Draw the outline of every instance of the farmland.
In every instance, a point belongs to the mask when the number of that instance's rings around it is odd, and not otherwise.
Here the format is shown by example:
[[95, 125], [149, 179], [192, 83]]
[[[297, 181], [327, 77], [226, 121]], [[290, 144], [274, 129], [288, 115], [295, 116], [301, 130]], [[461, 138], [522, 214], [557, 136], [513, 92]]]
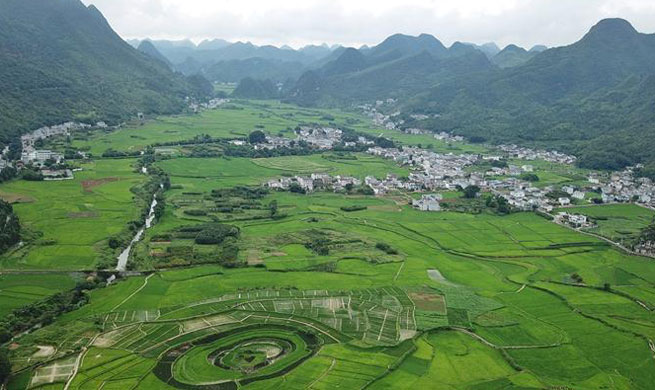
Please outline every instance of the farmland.
[[655, 212], [635, 205], [627, 204], [621, 204], [617, 205], [604, 205], [592, 207], [585, 207], [569, 208], [564, 211], [585, 215], [590, 218], [594, 222], [595, 226], [585, 230], [606, 237], [616, 242], [628, 242], [636, 238], [641, 230], [651, 222], [655, 216]]
[[[314, 173], [357, 177], [408, 176], [409, 170], [390, 161], [359, 152], [325, 152], [263, 158], [224, 156], [157, 156], [149, 167], [166, 175], [171, 185], [163, 191], [163, 212], [132, 249], [129, 266], [132, 271], [107, 286], [83, 292], [89, 301], [14, 339], [9, 350], [14, 372], [8, 390], [43, 389], [346, 389], [536, 389], [551, 388], [600, 389], [650, 389], [655, 381], [655, 268], [651, 259], [627, 255], [600, 239], [566, 228], [532, 212], [510, 213], [421, 212], [408, 205], [414, 194], [395, 192], [380, 197], [354, 191], [318, 191], [307, 193], [271, 190], [261, 186], [267, 180]], [[0, 315], [74, 286], [93, 270], [110, 271], [118, 251], [108, 247], [107, 238], [119, 234], [142, 212], [143, 202], [133, 190], [147, 181], [136, 158], [97, 158], [82, 165], [74, 180], [57, 182], [13, 181], [0, 185], [0, 197], [11, 199], [30, 240], [3, 256], [0, 265], [14, 274], [0, 274]], [[161, 118], [111, 132], [92, 133], [71, 142], [99, 157], [106, 149], [133, 151], [158, 142], [175, 142], [203, 134], [225, 139], [244, 138], [256, 127], [273, 134], [286, 134], [302, 122], [349, 125], [364, 133], [381, 133], [355, 112], [310, 110], [274, 102], [239, 102], [194, 116]], [[575, 209], [590, 216], [604, 216], [602, 236], [641, 229], [653, 213], [629, 204]], [[395, 141], [410, 145], [434, 142], [433, 148], [457, 152], [484, 150], [480, 145], [447, 145], [424, 135], [392, 134]], [[576, 182], [586, 172], [534, 163], [546, 183]], [[454, 189], [446, 195], [454, 200], [462, 195]], [[46, 269], [61, 273], [42, 275], [35, 272]]]

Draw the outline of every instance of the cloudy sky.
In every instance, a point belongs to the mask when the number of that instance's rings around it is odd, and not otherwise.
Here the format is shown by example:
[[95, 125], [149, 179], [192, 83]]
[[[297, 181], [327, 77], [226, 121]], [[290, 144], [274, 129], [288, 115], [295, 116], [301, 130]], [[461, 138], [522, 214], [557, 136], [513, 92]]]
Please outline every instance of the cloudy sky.
[[408, 34], [431, 33], [448, 45], [458, 40], [479, 43], [494, 41], [502, 46], [511, 43], [529, 47], [535, 44], [554, 46], [568, 44], [578, 39], [598, 20], [609, 17], [627, 18], [641, 32], [655, 33], [655, 0], [82, 0], [87, 4], [95, 4], [105, 15], [116, 31], [125, 38], [181, 39], [188, 38], [197, 42], [206, 38], [222, 38], [232, 41], [241, 40], [261, 44], [290, 45], [296, 47], [312, 43], [336, 43], [355, 46], [378, 43], [389, 35], [399, 32]]

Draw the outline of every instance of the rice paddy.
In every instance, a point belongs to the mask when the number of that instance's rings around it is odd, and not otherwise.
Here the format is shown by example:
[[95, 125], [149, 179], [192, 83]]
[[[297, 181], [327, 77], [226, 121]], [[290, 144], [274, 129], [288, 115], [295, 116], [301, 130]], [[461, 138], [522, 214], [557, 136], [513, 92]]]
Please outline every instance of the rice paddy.
[[[246, 185], [254, 189], [270, 178], [323, 172], [335, 175], [369, 176], [406, 175], [408, 171], [390, 162], [358, 153], [337, 160], [328, 153], [260, 159], [166, 157], [154, 164], [170, 175], [172, 188], [165, 192], [166, 208], [162, 216], [135, 247], [131, 260], [138, 271], [106, 287], [87, 292], [89, 303], [13, 340], [9, 348], [15, 374], [7, 390], [67, 389], [417, 389], [652, 389], [655, 382], [655, 267], [651, 260], [622, 253], [602, 240], [560, 226], [533, 213], [515, 213], [505, 216], [448, 212], [422, 213], [411, 208], [404, 193], [380, 197], [357, 194], [226, 191]], [[1, 268], [35, 273], [0, 274], [0, 315], [74, 286], [85, 274], [68, 273], [38, 274], [36, 270], [80, 271], [95, 267], [107, 253], [103, 241], [140, 213], [129, 189], [146, 179], [135, 172], [133, 159], [96, 159], [71, 181], [42, 183], [15, 181], [1, 185], [0, 196], [12, 196], [24, 227], [41, 237], [1, 258]], [[271, 102], [237, 102], [234, 109], [221, 108], [195, 117], [163, 118], [140, 127], [99, 134], [76, 143], [101, 153], [103, 149], [136, 150], [148, 144], [188, 139], [202, 133], [225, 138], [243, 137], [258, 124], [270, 133], [285, 132], [303, 122], [347, 122], [362, 131], [379, 132], [356, 114], [305, 109]], [[581, 207], [579, 212], [608, 217], [602, 235], [637, 229], [653, 212], [628, 206]], [[187, 229], [215, 228], [219, 224], [238, 228], [238, 235], [210, 245], [197, 242]], [[398, 133], [394, 139], [409, 144], [429, 141], [422, 138]], [[362, 206], [355, 213], [342, 210], [344, 204]], [[560, 168], [552, 175], [565, 176]]]

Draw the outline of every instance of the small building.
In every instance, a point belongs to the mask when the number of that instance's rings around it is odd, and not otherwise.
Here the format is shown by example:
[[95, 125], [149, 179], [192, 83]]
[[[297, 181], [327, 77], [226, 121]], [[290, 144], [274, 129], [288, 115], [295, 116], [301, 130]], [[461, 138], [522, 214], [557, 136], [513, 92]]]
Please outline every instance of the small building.
[[417, 209], [421, 211], [441, 211], [440, 201], [444, 198], [439, 194], [428, 194], [422, 196], [421, 199], [414, 199], [412, 202], [412, 206]]

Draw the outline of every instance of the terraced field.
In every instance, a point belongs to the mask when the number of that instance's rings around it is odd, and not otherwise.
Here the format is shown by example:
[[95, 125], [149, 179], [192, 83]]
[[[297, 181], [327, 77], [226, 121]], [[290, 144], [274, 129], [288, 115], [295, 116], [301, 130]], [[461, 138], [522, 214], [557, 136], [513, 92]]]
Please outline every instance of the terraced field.
[[[7, 343], [14, 373], [6, 389], [106, 389], [467, 389], [652, 389], [655, 382], [655, 266], [650, 259], [623, 254], [605, 241], [563, 227], [531, 212], [501, 216], [491, 213], [420, 212], [407, 205], [413, 194], [393, 193], [385, 197], [325, 192], [302, 194], [261, 190], [260, 184], [268, 179], [317, 171], [361, 177], [409, 174], [392, 162], [353, 152], [339, 160], [331, 152], [308, 155], [253, 159], [244, 157], [158, 157], [153, 165], [169, 176], [171, 186], [162, 195], [165, 208], [156, 223], [134, 247], [129, 261], [135, 271], [121, 276], [109, 286], [82, 291], [86, 301]], [[141, 208], [131, 188], [147, 179], [137, 172], [135, 159], [98, 159], [73, 181], [62, 183], [9, 182], [0, 186], [0, 193], [33, 202], [14, 204], [25, 227], [55, 241], [48, 246], [38, 239], [0, 259], [3, 268], [23, 272], [0, 275], [0, 314], [7, 317], [11, 311], [84, 282], [91, 273], [30, 274], [24, 270], [40, 267], [80, 272], [114, 253], [107, 248], [106, 234], [122, 230]], [[207, 112], [197, 117], [164, 118], [139, 128], [95, 135], [89, 140], [73, 140], [96, 151], [138, 149], [144, 145], [186, 139], [205, 132], [228, 139], [242, 136], [262, 124], [265, 131], [287, 133], [302, 121], [347, 123], [361, 131], [380, 132], [356, 114], [311, 110], [270, 102], [236, 102], [234, 107]], [[632, 229], [653, 214], [631, 208], [623, 219], [620, 211], [602, 214]], [[574, 181], [581, 171], [558, 168], [548, 182]], [[428, 142], [424, 138], [396, 133], [393, 138], [406, 144]], [[39, 219], [40, 213], [57, 222], [55, 227]], [[474, 145], [462, 145], [459, 151], [480, 149]]]

